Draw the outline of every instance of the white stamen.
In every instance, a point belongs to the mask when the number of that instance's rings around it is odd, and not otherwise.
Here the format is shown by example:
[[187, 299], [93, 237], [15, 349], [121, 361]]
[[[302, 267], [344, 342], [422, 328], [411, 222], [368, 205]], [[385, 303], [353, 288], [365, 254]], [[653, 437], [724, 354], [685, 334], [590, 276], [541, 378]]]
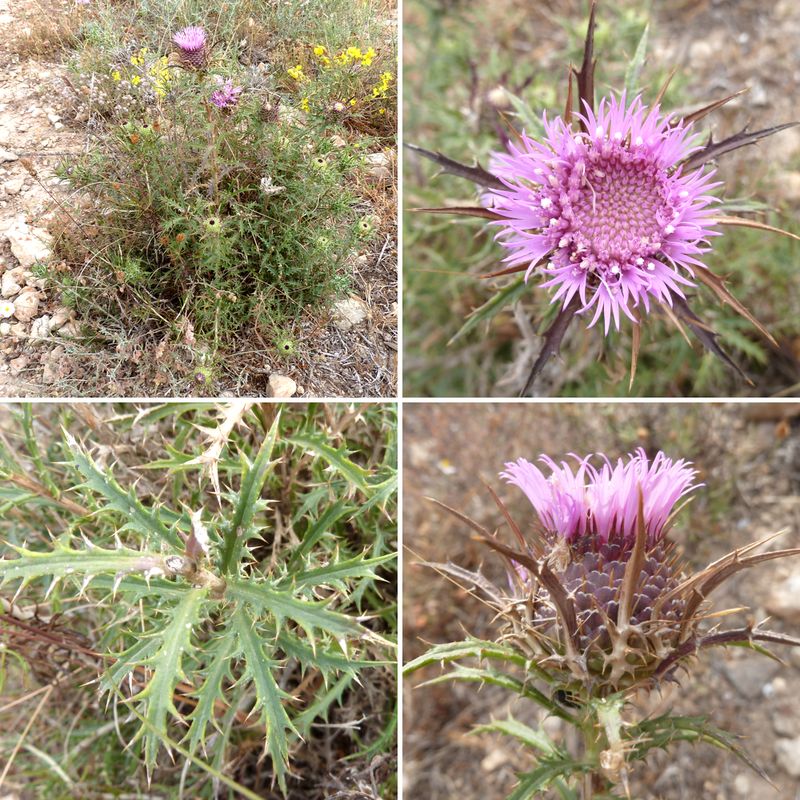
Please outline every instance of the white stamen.
[[623, 137], [621, 132], [618, 131], [614, 133], [614, 139], [617, 141], [621, 141]]
[[562, 248], [567, 247], [569, 244], [569, 239], [566, 235], [560, 239], [559, 243], [559, 247]]
[[656, 269], [656, 265], [652, 262], [649, 262], [647, 267], [648, 271], [653, 271]]
[[605, 133], [604, 129], [601, 125], [596, 128], [595, 135], [597, 137], [603, 137]]
[[635, 140], [635, 145], [638, 146], [642, 146], [644, 142], [643, 143], [643, 139], [641, 136], [637, 136]]
[[684, 198], [688, 197], [689, 196], [689, 192], [687, 190], [683, 190], [679, 193], [679, 197]]
[[669, 235], [673, 233], [674, 233], [675, 229], [673, 225], [669, 224], [664, 229], [666, 234]]
[[640, 257], [636, 259], [636, 262], [635, 262], [637, 266], [642, 266], [644, 263], [644, 259]]
[[556, 226], [558, 223], [558, 218], [554, 218], [551, 218], [549, 224], [551, 227]]
[[552, 200], [549, 198], [545, 197], [541, 199], [540, 203], [541, 207], [545, 209], [549, 208], [552, 204]]
[[615, 275], [616, 275], [620, 273], [620, 268], [616, 265], [615, 265], [611, 267], [611, 273]]

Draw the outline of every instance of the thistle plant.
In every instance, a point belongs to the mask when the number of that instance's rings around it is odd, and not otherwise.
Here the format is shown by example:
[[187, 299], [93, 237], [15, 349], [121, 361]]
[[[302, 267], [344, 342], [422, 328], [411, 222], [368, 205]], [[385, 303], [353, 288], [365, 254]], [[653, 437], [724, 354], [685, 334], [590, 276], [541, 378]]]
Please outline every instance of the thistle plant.
[[[394, 518], [396, 479], [394, 410], [388, 407], [282, 407], [239, 402], [227, 405], [193, 404], [143, 407], [117, 406], [115, 415], [88, 407], [51, 413], [23, 407], [0, 439], [4, 518], [0, 530], [0, 584], [4, 589], [0, 633], [4, 646], [40, 675], [41, 665], [27, 638], [54, 639], [63, 643], [46, 683], [61, 693], [79, 687], [116, 722], [129, 759], [137, 753], [153, 788], [170, 786], [175, 762], [180, 767], [181, 796], [216, 797], [220, 783], [247, 797], [311, 795], [317, 784], [300, 782], [292, 755], [319, 747], [320, 727], [335, 720], [341, 706], [359, 707], [359, 698], [373, 682], [391, 687], [395, 626], [392, 579], [395, 562]], [[360, 739], [353, 737], [352, 756], [392, 753], [395, 701], [381, 693], [383, 706], [364, 718]], [[70, 760], [60, 767], [81, 797], [81, 769]], [[93, 720], [77, 720], [69, 744], [97, 726]], [[60, 635], [58, 620], [69, 619], [81, 637]]]
[[575, 731], [575, 747], [560, 746], [542, 729], [536, 730], [515, 719], [489, 722], [480, 729], [509, 733], [531, 751], [532, 769], [521, 775], [512, 800], [538, 797], [549, 788], [563, 798], [630, 797], [630, 778], [638, 761], [676, 741], [705, 742], [727, 750], [764, 775], [732, 735], [702, 718], [664, 714], [653, 718], [642, 711], [642, 699], [671, 683], [690, 679], [692, 664], [710, 647], [740, 646], [771, 656], [766, 645], [800, 646], [800, 639], [764, 629], [760, 623], [726, 628], [709, 621], [736, 611], [714, 609], [712, 593], [735, 574], [763, 562], [800, 555], [800, 548], [758, 552], [774, 535], [733, 551], [696, 573], [691, 573], [669, 535], [678, 513], [700, 488], [692, 464], [658, 453], [651, 459], [640, 449], [615, 462], [600, 454], [557, 463], [543, 454], [540, 467], [523, 459], [508, 464], [501, 477], [524, 492], [536, 513], [532, 524], [519, 525], [493, 490], [489, 490], [516, 542], [515, 548], [459, 511], [438, 503], [478, 534], [479, 540], [506, 560], [507, 584], [500, 585], [451, 563], [429, 565], [480, 596], [496, 615], [498, 636], [489, 642], [474, 638], [435, 646], [406, 666], [407, 674], [439, 662], [451, 670], [428, 683], [450, 680], [499, 685], [561, 720]]
[[588, 329], [601, 322], [606, 338], [611, 328], [619, 330], [624, 320], [633, 326], [630, 377], [633, 385], [643, 325], [650, 314], [659, 311], [684, 332], [687, 327], [708, 350], [746, 379], [750, 380], [720, 345], [717, 334], [691, 308], [687, 291], [703, 285], [755, 326], [768, 343], [777, 347], [775, 339], [728, 290], [722, 278], [710, 270], [707, 261], [713, 253], [712, 241], [722, 226], [746, 226], [798, 237], [753, 219], [727, 215], [713, 164], [724, 155], [798, 124], [790, 123], [751, 132], [746, 129], [722, 141], [702, 140], [696, 123], [743, 93], [737, 92], [683, 116], [667, 113], [661, 105], [670, 81], [661, 88], [654, 102], [648, 105], [636, 88], [645, 55], [646, 31], [629, 69], [625, 90], [596, 97], [594, 39], [596, 0], [592, 1], [581, 69], [570, 68], [565, 110], [561, 116], [538, 118], [515, 97], [517, 115], [528, 127], [520, 131], [503, 116], [508, 130], [502, 130], [504, 149], [493, 153], [488, 169], [460, 163], [444, 155], [411, 145], [413, 151], [436, 162], [444, 172], [472, 181], [479, 189], [479, 205], [418, 209], [422, 211], [484, 218], [507, 253], [504, 268], [481, 276], [494, 279], [524, 273], [474, 313], [462, 330], [470, 329], [522, 295], [525, 286], [536, 276], [540, 287], [549, 290], [549, 302], [557, 307], [520, 394], [527, 394], [549, 359], [556, 354], [573, 319], [585, 319]]

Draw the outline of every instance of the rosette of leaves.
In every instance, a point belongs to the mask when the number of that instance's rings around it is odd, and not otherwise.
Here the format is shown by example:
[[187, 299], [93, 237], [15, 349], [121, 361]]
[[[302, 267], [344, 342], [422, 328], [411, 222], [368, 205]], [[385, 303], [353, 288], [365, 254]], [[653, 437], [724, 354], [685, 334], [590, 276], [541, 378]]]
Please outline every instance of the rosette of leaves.
[[[249, 798], [259, 796], [226, 775], [226, 761], [244, 737], [258, 737], [276, 782], [285, 793], [293, 749], [375, 670], [392, 669], [395, 628], [393, 603], [387, 605], [380, 587], [390, 579], [395, 563], [394, 523], [396, 476], [393, 409], [339, 407], [324, 414], [320, 408], [261, 406], [240, 402], [228, 405], [178, 404], [144, 408], [138, 415], [127, 408], [111, 423], [80, 407], [93, 432], [94, 445], [73, 436], [71, 412], [61, 414], [62, 431], [42, 447], [44, 425], [27, 406], [16, 421], [25, 446], [21, 452], [0, 444], [4, 519], [0, 541], [0, 585], [14, 590], [6, 608], [13, 610], [35, 600], [38, 614], [72, 607], [77, 600], [91, 606], [102, 621], [89, 651], [97, 658], [100, 691], [119, 719], [130, 748], [139, 748], [149, 778], [172, 759], [181, 759], [185, 770], [194, 764]], [[138, 437], [156, 441], [168, 424], [174, 428], [164, 447], [140, 467], [126, 463]], [[352, 430], [362, 426], [379, 435], [367, 454]], [[395, 721], [389, 704], [383, 741], [377, 747], [390, 748]], [[157, 490], [151, 476], [162, 476]]]
[[513, 736], [535, 755], [535, 768], [524, 774], [508, 800], [526, 800], [552, 788], [561, 798], [630, 797], [629, 780], [634, 763], [675, 741], [706, 742], [731, 752], [769, 780], [732, 734], [713, 726], [706, 718], [670, 714], [644, 719], [634, 709], [634, 700], [690, 674], [693, 660], [709, 647], [743, 647], [773, 657], [767, 645], [800, 646], [800, 639], [764, 629], [759, 623], [728, 629], [707, 623], [742, 609], [713, 609], [711, 594], [737, 573], [767, 561], [800, 555], [800, 548], [758, 551], [776, 537], [772, 535], [730, 553], [691, 575], [668, 535], [676, 514], [698, 487], [692, 466], [659, 453], [651, 460], [641, 450], [613, 464], [607, 459], [598, 467], [594, 456], [578, 459], [575, 468], [542, 455], [548, 474], [523, 459], [508, 465], [503, 477], [523, 490], [536, 511], [536, 522], [526, 534], [493, 490], [489, 490], [517, 546], [506, 545], [497, 535], [453, 508], [435, 501], [476, 533], [479, 540], [506, 560], [508, 581], [504, 586], [452, 563], [427, 564], [481, 597], [494, 613], [499, 629], [495, 642], [475, 639], [437, 645], [405, 666], [407, 674], [438, 663], [451, 669], [422, 686], [452, 680], [500, 686], [536, 704], [575, 728], [580, 745], [572, 750], [555, 743], [543, 729], [534, 729], [511, 717], [479, 727]]

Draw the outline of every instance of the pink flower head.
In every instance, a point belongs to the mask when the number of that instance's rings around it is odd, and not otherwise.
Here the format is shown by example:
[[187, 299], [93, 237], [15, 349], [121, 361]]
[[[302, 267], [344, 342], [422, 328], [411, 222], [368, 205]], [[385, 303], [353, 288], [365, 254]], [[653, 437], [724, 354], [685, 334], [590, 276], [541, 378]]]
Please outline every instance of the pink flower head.
[[685, 173], [679, 163], [698, 150], [689, 126], [662, 115], [658, 106], [647, 109], [638, 96], [628, 107], [624, 94], [620, 99], [603, 98], [595, 114], [587, 105], [585, 115], [579, 115], [587, 131], [576, 133], [562, 118], [543, 119], [545, 137], [541, 143], [523, 134], [508, 144], [508, 152], [493, 155], [492, 172], [509, 188], [487, 190], [482, 202], [505, 219], [491, 223], [501, 228], [497, 237], [511, 252], [505, 260], [510, 265], [528, 264], [526, 282], [537, 265], [547, 258], [544, 287], [556, 287], [551, 302], [562, 301], [565, 308], [577, 293], [584, 313], [595, 307], [589, 328], [603, 315], [606, 334], [612, 321], [619, 330], [621, 311], [635, 322], [634, 308], [641, 305], [649, 313], [651, 297], [671, 305], [673, 294], [682, 297], [681, 286], [694, 285], [681, 270], [692, 276], [692, 265], [704, 266], [697, 256], [709, 250], [706, 240], [713, 235], [710, 205], [717, 200], [707, 192], [720, 184], [710, 182], [713, 173], [699, 169]]
[[217, 85], [221, 88], [212, 93], [210, 99], [213, 104], [221, 109], [226, 109], [234, 107], [238, 102], [239, 97], [244, 87], [234, 86], [231, 79], [224, 80], [218, 76], [216, 78]]
[[698, 487], [693, 481], [697, 473], [686, 460], [674, 461], [659, 451], [651, 462], [642, 448], [624, 459], [619, 459], [614, 466], [605, 455], [599, 456], [604, 462], [599, 469], [592, 465], [592, 454], [582, 458], [573, 455], [577, 463], [575, 470], [566, 462], [557, 463], [544, 454], [539, 459], [551, 472], [547, 476], [536, 466], [525, 459], [508, 463], [501, 477], [522, 489], [533, 506], [543, 526], [548, 532], [570, 541], [587, 536], [602, 544], [615, 540], [633, 541], [637, 530], [639, 493], [641, 488], [646, 529], [650, 546], [659, 541], [665, 533], [664, 529], [676, 503]]
[[199, 26], [189, 26], [178, 31], [173, 37], [173, 42], [177, 45], [182, 63], [188, 68], [202, 69], [206, 65], [208, 58], [207, 38], [204, 29]]

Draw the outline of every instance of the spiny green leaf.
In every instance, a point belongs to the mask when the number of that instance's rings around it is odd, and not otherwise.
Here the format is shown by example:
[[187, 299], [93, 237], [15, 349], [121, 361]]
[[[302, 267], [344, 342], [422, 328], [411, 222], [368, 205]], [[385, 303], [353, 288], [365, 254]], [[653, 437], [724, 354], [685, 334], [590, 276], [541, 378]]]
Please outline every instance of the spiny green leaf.
[[472, 311], [460, 329], [447, 343], [451, 345], [477, 327], [480, 323], [489, 321], [495, 316], [506, 306], [516, 301], [523, 295], [527, 288], [523, 277], [519, 277], [502, 289], [498, 290], [488, 301], [478, 308]]
[[548, 787], [559, 778], [568, 778], [577, 773], [585, 772], [589, 767], [566, 756], [556, 758], [550, 758], [543, 760], [535, 770], [520, 776], [520, 781], [511, 794], [507, 796], [506, 800], [529, 800], [540, 796], [540, 792]]
[[107, 474], [100, 470], [88, 454], [68, 431], [63, 432], [76, 467], [84, 478], [87, 486], [105, 498], [108, 503], [108, 507], [121, 514], [126, 521], [120, 530], [131, 529], [150, 537], [154, 536], [178, 549], [182, 544], [177, 534], [166, 527], [155, 510], [146, 508], [138, 499], [133, 489], [128, 492], [124, 491], [111, 474]]
[[152, 637], [158, 642], [158, 649], [144, 661], [143, 665], [153, 670], [151, 678], [143, 690], [131, 698], [129, 702], [144, 705], [143, 715], [150, 723], [149, 727], [140, 728], [133, 741], [144, 738], [144, 750], [145, 762], [150, 770], [155, 765], [159, 747], [167, 735], [168, 716], [183, 720], [173, 701], [173, 693], [178, 682], [186, 680], [182, 667], [184, 655], [191, 649], [191, 634], [194, 627], [200, 623], [202, 606], [207, 594], [207, 589], [193, 588], [187, 592], [175, 607], [170, 610], [171, 618], [168, 624]]
[[421, 668], [435, 664], [442, 664], [461, 659], [471, 657], [481, 660], [488, 659], [511, 662], [521, 666], [526, 666], [530, 661], [518, 651], [508, 646], [489, 641], [473, 639], [468, 639], [461, 642], [455, 642], [436, 645], [430, 648], [427, 652], [407, 663], [403, 670], [404, 674], [408, 675]]
[[290, 619], [302, 628], [306, 633], [313, 646], [316, 630], [326, 631], [338, 638], [366, 633], [365, 629], [346, 615], [328, 610], [325, 601], [312, 602], [295, 597], [290, 591], [279, 590], [269, 583], [248, 579], [230, 578], [225, 594], [230, 598], [247, 603], [262, 614], [269, 614], [280, 628], [284, 620]]
[[206, 731], [209, 724], [217, 728], [215, 709], [217, 701], [224, 697], [223, 681], [231, 675], [231, 662], [237, 647], [235, 632], [231, 627], [227, 627], [223, 634], [205, 646], [204, 651], [208, 666], [204, 669], [205, 679], [196, 693], [198, 702], [190, 717], [192, 721], [188, 735], [190, 752], [194, 752], [200, 744], [205, 745]]
[[393, 552], [376, 558], [365, 558], [362, 554], [353, 558], [332, 563], [326, 566], [288, 576], [279, 583], [280, 586], [289, 583], [299, 588], [306, 588], [324, 585], [333, 586], [342, 590], [346, 589], [345, 579], [360, 578], [379, 579], [374, 569], [383, 564], [395, 561], [397, 557]]
[[318, 696], [308, 708], [295, 717], [294, 722], [296, 728], [303, 737], [307, 737], [310, 732], [312, 723], [320, 717], [327, 720], [330, 709], [335, 703], [340, 703], [345, 692], [352, 684], [354, 680], [354, 675], [346, 674], [341, 677], [325, 692]]
[[320, 646], [313, 650], [306, 642], [290, 632], [282, 631], [277, 637], [277, 646], [289, 657], [297, 659], [304, 673], [311, 669], [318, 669], [327, 684], [330, 678], [341, 673], [355, 675], [358, 670], [364, 668], [391, 666], [394, 662], [388, 660], [384, 661], [352, 658], [339, 651]]
[[349, 451], [344, 447], [337, 449], [331, 446], [327, 437], [321, 434], [309, 432], [299, 432], [287, 438], [288, 442], [301, 447], [323, 459], [332, 469], [340, 474], [351, 484], [366, 494], [370, 493], [371, 488], [368, 483], [369, 471], [358, 465], [349, 458]]
[[[328, 506], [319, 518], [311, 522], [303, 537], [301, 544], [292, 557], [292, 561], [296, 562], [309, 553], [325, 535], [331, 535], [330, 528], [340, 519], [348, 514], [353, 514], [357, 510], [353, 505], [343, 500], [339, 500]], [[323, 491], [327, 496], [327, 490]]]
[[564, 709], [537, 689], [529, 682], [524, 682], [512, 676], [490, 668], [480, 668], [466, 667], [460, 664], [454, 666], [452, 671], [424, 682], [419, 686], [429, 686], [451, 680], [490, 684], [498, 686], [535, 701], [554, 715], [575, 723], [575, 718]]
[[231, 573], [238, 563], [238, 553], [244, 540], [249, 537], [250, 530], [271, 462], [271, 458], [279, 428], [281, 414], [279, 409], [272, 425], [264, 439], [252, 465], [248, 465], [242, 479], [237, 503], [227, 531], [224, 536], [222, 563], [222, 573]]
[[240, 651], [244, 660], [244, 675], [252, 681], [256, 691], [256, 701], [253, 711], [261, 711], [261, 718], [266, 730], [265, 750], [272, 756], [273, 768], [281, 788], [285, 793], [286, 787], [285, 773], [288, 765], [288, 746], [287, 731], [297, 733], [289, 718], [282, 702], [290, 696], [278, 686], [272, 670], [278, 666], [278, 662], [274, 661], [265, 653], [262, 640], [256, 631], [254, 621], [241, 606], [232, 616], [232, 624], [236, 632]]
[[35, 551], [12, 545], [7, 545], [19, 555], [15, 559], [0, 559], [0, 585], [18, 578], [22, 580], [24, 585], [36, 578], [47, 576], [58, 579], [74, 575], [96, 576], [101, 573], [120, 574], [149, 570], [163, 563], [163, 556], [153, 553], [139, 551], [122, 546], [116, 549], [104, 549], [93, 546], [77, 549], [71, 548], [68, 543], [56, 539], [50, 551]]
[[543, 730], [535, 730], [510, 716], [505, 720], [495, 720], [488, 724], [482, 725], [474, 729], [474, 733], [485, 732], [499, 732], [514, 737], [528, 747], [540, 751], [548, 756], [554, 756], [561, 752]]

